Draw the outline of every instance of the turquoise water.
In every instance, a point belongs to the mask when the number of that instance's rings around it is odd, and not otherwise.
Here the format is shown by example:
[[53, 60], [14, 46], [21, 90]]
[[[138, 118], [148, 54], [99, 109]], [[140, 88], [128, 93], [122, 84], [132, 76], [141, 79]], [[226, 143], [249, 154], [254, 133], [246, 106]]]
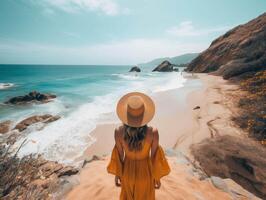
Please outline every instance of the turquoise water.
[[[99, 96], [103, 95], [119, 86], [119, 78], [112, 74], [122, 73], [126, 73], [129, 67], [130, 66], [65, 66], [51, 65], [47, 66], [29, 65], [0, 65], [0, 83], [10, 83], [14, 84], [14, 87], [0, 90], [0, 102], [5, 102], [8, 98], [19, 95], [23, 95], [33, 90], [36, 90], [42, 92], [47, 92], [56, 94], [60, 99], [64, 100], [64, 105], [70, 108], [74, 108], [77, 105], [85, 101], [91, 101], [94, 96]], [[0, 119], [11, 117], [13, 118], [19, 116], [18, 112], [13, 113], [13, 108], [1, 105]], [[23, 111], [23, 106], [18, 108]]]
[[[165, 73], [152, 72], [148, 68], [139, 73], [127, 73], [131, 66], [56, 66], [51, 65], [47, 66], [41, 65], [0, 65], [0, 121], [10, 119], [15, 123], [30, 116], [40, 114], [47, 114], [60, 115], [61, 119], [46, 126], [42, 129], [37, 125], [31, 127], [22, 134], [22, 138], [17, 143], [18, 146], [26, 137], [28, 141], [26, 145], [21, 149], [20, 154], [25, 155], [31, 153], [42, 153], [49, 159], [67, 162], [71, 162], [76, 158], [91, 144], [96, 140], [90, 136], [90, 132], [100, 123], [108, 123], [119, 122], [115, 114], [116, 104], [120, 97], [129, 92], [137, 91], [144, 92], [151, 96], [158, 92], [179, 88], [183, 86], [186, 81], [179, 72]], [[46, 104], [38, 104], [14, 106], [3, 104], [8, 98], [19, 95], [23, 95], [34, 90], [44, 93], [52, 93], [58, 95], [55, 100]], [[5, 86], [8, 82], [9, 87]]]

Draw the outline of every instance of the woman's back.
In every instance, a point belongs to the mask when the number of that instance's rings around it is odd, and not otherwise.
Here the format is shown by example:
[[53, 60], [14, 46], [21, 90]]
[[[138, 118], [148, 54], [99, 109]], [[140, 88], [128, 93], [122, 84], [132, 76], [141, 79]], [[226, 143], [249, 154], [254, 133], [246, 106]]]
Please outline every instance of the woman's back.
[[138, 92], [134, 92], [125, 95], [120, 99], [117, 105], [117, 114], [123, 123], [124, 124], [115, 130], [115, 145], [112, 152], [111, 160], [107, 168], [108, 172], [115, 175], [115, 182], [117, 186], [121, 186], [120, 200], [155, 200], [155, 188], [160, 188], [160, 178], [166, 175], [171, 171], [165, 157], [162, 149], [159, 145], [159, 137], [157, 129], [147, 126], [147, 123], [153, 118], [155, 111], [155, 106], [151, 98], [144, 94]]
[[152, 128], [150, 127], [146, 128], [145, 136], [141, 142], [141, 148], [137, 150], [138, 149], [130, 149], [130, 146], [124, 138], [125, 131], [125, 127], [122, 126], [117, 129], [115, 134], [116, 136], [116, 143], [120, 144], [119, 150], [121, 155], [120, 154], [120, 158], [123, 162], [123, 170], [121, 179], [122, 185], [120, 199], [144, 200], [153, 200], [155, 197], [154, 184], [154, 180], [152, 176], [152, 164], [151, 160], [150, 153], [152, 142]]
[[140, 160], [147, 159], [150, 157], [150, 153], [152, 142], [153, 136], [152, 127], [147, 127], [147, 129], [145, 135], [145, 136], [141, 142], [141, 146], [142, 146], [140, 150], [132, 150], [130, 149], [128, 144], [125, 140], [123, 136], [124, 132], [125, 132], [125, 128], [124, 126], [120, 126], [118, 129], [120, 137], [121, 144], [125, 154], [125, 159], [136, 160]]

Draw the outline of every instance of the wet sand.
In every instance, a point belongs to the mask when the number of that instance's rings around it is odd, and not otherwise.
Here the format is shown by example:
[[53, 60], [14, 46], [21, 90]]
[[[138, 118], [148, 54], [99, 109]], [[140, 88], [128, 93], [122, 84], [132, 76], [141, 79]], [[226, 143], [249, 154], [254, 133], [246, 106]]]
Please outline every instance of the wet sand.
[[[198, 100], [193, 102], [194, 96], [198, 96], [198, 94], [203, 88], [202, 82], [198, 79], [194, 78], [193, 80], [188, 80], [184, 87], [167, 91], [157, 93], [152, 96], [156, 106], [156, 113], [153, 120], [148, 124], [155, 127], [159, 130], [160, 144], [165, 148], [172, 148], [178, 145], [182, 140], [182, 135], [191, 135], [198, 127], [198, 123], [195, 117], [198, 112], [192, 109], [198, 105]], [[113, 148], [114, 142], [114, 128], [120, 126], [121, 124], [115, 115], [113, 121], [116, 121], [117, 123], [102, 124], [97, 126], [95, 130], [90, 135], [95, 138], [96, 142], [89, 147], [84, 153], [82, 159], [95, 155], [99, 156], [109, 154]], [[189, 140], [193, 140], [193, 138], [186, 138]], [[184, 146], [184, 150], [188, 149]]]

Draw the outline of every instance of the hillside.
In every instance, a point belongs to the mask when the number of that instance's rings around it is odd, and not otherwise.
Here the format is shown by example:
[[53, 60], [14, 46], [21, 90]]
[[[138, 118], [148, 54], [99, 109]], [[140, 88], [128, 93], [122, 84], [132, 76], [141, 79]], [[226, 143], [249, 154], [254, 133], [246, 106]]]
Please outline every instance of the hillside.
[[190, 63], [187, 68], [187, 71], [192, 72], [214, 72], [218, 75], [222, 75], [226, 79], [228, 79], [236, 76], [241, 77], [261, 70], [266, 68], [266, 12], [258, 17], [243, 25], [239, 25], [218, 38], [212, 42], [209, 48], [203, 52]]
[[175, 65], [185, 64], [188, 63], [199, 55], [198, 53], [187, 53], [189, 54], [185, 54], [178, 56], [172, 57], [168, 57], [158, 58], [146, 63], [139, 64], [139, 66], [144, 67], [152, 67], [156, 66], [160, 64], [164, 61], [166, 60]]

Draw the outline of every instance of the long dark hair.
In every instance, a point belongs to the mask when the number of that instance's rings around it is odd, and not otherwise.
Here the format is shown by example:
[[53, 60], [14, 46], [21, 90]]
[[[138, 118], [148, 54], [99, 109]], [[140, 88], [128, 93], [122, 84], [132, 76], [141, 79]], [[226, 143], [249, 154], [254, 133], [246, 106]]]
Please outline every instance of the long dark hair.
[[147, 125], [145, 125], [141, 127], [132, 127], [124, 124], [124, 139], [128, 145], [129, 150], [141, 150], [143, 145], [142, 146], [143, 142], [141, 141], [143, 141], [146, 135], [147, 129]]

